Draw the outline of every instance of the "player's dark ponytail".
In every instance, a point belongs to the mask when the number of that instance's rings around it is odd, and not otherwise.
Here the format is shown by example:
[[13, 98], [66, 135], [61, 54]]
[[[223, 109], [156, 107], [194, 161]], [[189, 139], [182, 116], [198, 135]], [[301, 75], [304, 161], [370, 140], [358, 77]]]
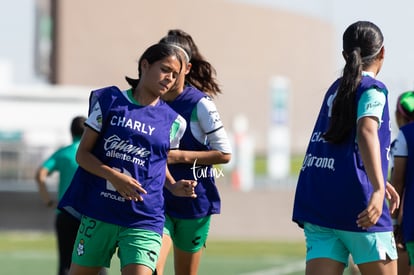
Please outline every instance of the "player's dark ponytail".
[[344, 142], [350, 135], [356, 123], [357, 108], [356, 97], [356, 91], [361, 80], [363, 69], [369, 66], [377, 57], [383, 45], [383, 36], [379, 28], [373, 23], [365, 21], [358, 21], [347, 28], [343, 36], [343, 53], [346, 63], [343, 70], [343, 73], [337, 93], [333, 103], [329, 127], [323, 136], [326, 141], [337, 144]]
[[197, 46], [191, 36], [187, 33], [179, 29], [173, 29], [168, 31], [168, 34], [160, 40], [160, 43], [170, 43], [175, 44], [179, 46], [185, 50], [190, 58], [190, 62], [192, 65], [190, 72], [186, 75], [185, 80], [190, 84], [213, 97], [222, 92], [218, 83], [216, 79], [216, 71], [214, 67], [203, 57], [199, 51]]

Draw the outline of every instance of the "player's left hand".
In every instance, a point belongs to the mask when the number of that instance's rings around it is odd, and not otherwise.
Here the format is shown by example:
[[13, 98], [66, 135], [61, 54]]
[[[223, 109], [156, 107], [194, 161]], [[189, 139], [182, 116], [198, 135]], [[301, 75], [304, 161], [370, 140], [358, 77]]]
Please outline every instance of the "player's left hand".
[[376, 224], [380, 217], [382, 213], [382, 209], [384, 201], [384, 189], [380, 190], [377, 190], [372, 193], [371, 198], [366, 209], [359, 214], [357, 218], [357, 225], [363, 229], [366, 229]]
[[386, 191], [385, 195], [386, 197], [389, 201], [389, 209], [391, 214], [394, 213], [395, 210], [399, 208], [400, 204], [400, 197], [398, 193], [392, 185], [387, 181], [386, 187]]

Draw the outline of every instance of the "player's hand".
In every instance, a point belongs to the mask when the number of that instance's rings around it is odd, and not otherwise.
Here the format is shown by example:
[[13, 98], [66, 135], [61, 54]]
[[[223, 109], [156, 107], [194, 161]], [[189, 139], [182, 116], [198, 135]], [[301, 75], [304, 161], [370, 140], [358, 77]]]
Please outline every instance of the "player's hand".
[[384, 190], [377, 190], [372, 193], [371, 198], [366, 209], [359, 214], [357, 218], [357, 223], [358, 227], [360, 227], [364, 229], [366, 229], [376, 224], [380, 217], [382, 213], [382, 209], [384, 201]]
[[394, 213], [395, 210], [399, 208], [400, 204], [400, 197], [398, 193], [392, 185], [387, 181], [386, 188], [386, 194], [385, 192], [386, 197], [389, 201], [389, 209], [391, 214]]
[[198, 196], [195, 192], [195, 188], [197, 184], [198, 183], [194, 180], [180, 180], [172, 184], [170, 184], [168, 189], [173, 193], [173, 195], [181, 197], [188, 197], [195, 198]]
[[128, 200], [141, 201], [143, 201], [143, 198], [141, 194], [147, 194], [146, 190], [145, 190], [137, 180], [125, 174], [118, 172], [116, 172], [114, 177], [110, 180], [111, 183], [122, 197]]

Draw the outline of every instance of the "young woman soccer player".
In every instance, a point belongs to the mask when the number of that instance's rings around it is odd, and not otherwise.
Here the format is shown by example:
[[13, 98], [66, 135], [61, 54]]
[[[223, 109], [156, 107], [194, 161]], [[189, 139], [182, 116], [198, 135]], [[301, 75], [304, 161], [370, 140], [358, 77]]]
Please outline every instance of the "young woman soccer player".
[[[346, 62], [342, 77], [335, 81], [327, 91], [309, 143], [299, 177], [294, 201], [293, 220], [304, 228], [307, 250], [306, 261], [306, 275], [342, 275], [350, 254], [363, 275], [377, 274], [390, 275], [397, 274], [397, 256], [390, 213], [385, 196], [387, 186], [388, 158], [390, 147], [390, 125], [386, 86], [375, 78], [380, 71], [384, 60], [384, 40], [381, 31], [375, 24], [365, 21], [359, 21], [350, 25], [343, 34], [343, 56]], [[392, 204], [392, 210], [396, 205]]]
[[394, 233], [396, 238], [398, 253], [399, 253], [398, 268], [399, 275], [406, 274], [414, 274], [414, 213], [412, 203], [414, 200], [414, 173], [408, 167], [412, 166], [414, 162], [414, 151], [413, 147], [414, 129], [414, 91], [408, 91], [401, 94], [397, 100], [396, 119], [398, 126], [400, 130], [392, 148], [393, 162], [393, 168], [391, 174], [391, 181], [402, 198], [402, 206], [393, 214], [394, 222]]
[[208, 235], [210, 225], [211, 215], [220, 213], [220, 198], [212, 170], [212, 164], [228, 163], [231, 157], [231, 150], [229, 141], [216, 107], [210, 96], [214, 96], [221, 92], [215, 78], [215, 70], [202, 56], [190, 35], [181, 30], [170, 30], [167, 35], [160, 42], [176, 45], [184, 50], [187, 56], [187, 65], [179, 76], [175, 87], [161, 96], [173, 109], [186, 119], [187, 127], [178, 149], [170, 151], [168, 157], [168, 166], [174, 178], [193, 178], [198, 182], [195, 191], [197, 195], [196, 199], [175, 197], [169, 190], [165, 189], [164, 193], [166, 205], [166, 219], [161, 252], [157, 266], [157, 274], [163, 274], [165, 264], [170, 248], [174, 243], [174, 264], [175, 274], [197, 275], [202, 253], [202, 249], [205, 245]]
[[122, 91], [114, 86], [92, 91], [90, 99], [90, 110], [85, 129], [77, 153], [77, 160], [80, 167], [76, 172], [70, 187], [64, 196], [59, 206], [69, 211], [75, 210], [83, 215], [75, 244], [70, 271], [71, 275], [97, 274], [101, 267], [109, 267], [111, 258], [117, 249], [122, 275], [149, 275], [154, 272], [161, 245], [164, 218], [164, 208], [163, 191], [164, 183], [175, 195], [194, 196], [194, 181], [182, 181], [174, 183], [167, 169], [167, 156], [169, 149], [178, 146], [179, 139], [185, 129], [185, 121], [164, 102], [159, 98], [172, 87], [184, 66], [183, 53], [177, 48], [167, 44], [157, 44], [148, 48], [141, 57], [138, 63], [139, 80], [133, 81], [128, 78], [134, 84], [130, 90]]

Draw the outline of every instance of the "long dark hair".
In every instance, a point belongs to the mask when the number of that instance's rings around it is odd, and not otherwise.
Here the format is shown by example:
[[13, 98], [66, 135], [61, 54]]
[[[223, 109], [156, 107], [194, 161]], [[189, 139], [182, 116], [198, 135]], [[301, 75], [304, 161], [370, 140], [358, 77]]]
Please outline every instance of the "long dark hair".
[[129, 85], [134, 89], [136, 88], [139, 82], [141, 75], [141, 64], [144, 59], [150, 64], [154, 63], [170, 56], [175, 56], [179, 61], [181, 65], [180, 72], [182, 68], [184, 63], [184, 61], [180, 49], [176, 49], [178, 48], [164, 43], [159, 43], [153, 45], [146, 49], [144, 53], [141, 56], [138, 62], [138, 79], [131, 78], [127, 76], [125, 78]]
[[160, 40], [160, 43], [165, 43], [174, 44], [180, 47], [185, 50], [190, 60], [189, 60], [192, 65], [190, 72], [186, 75], [185, 80], [192, 85], [198, 89], [208, 94], [213, 97], [222, 92], [216, 79], [216, 71], [214, 67], [203, 57], [199, 51], [197, 46], [191, 36], [187, 33], [179, 29], [173, 29], [168, 31], [167, 35]]
[[380, 29], [373, 23], [365, 21], [359, 21], [349, 26], [345, 31], [343, 35], [343, 54], [346, 61], [339, 87], [332, 108], [332, 114], [329, 127], [327, 131], [323, 136], [326, 141], [337, 144], [341, 143], [349, 137], [356, 123], [356, 91], [362, 77], [362, 70], [370, 65], [376, 59], [382, 48], [384, 39]]

